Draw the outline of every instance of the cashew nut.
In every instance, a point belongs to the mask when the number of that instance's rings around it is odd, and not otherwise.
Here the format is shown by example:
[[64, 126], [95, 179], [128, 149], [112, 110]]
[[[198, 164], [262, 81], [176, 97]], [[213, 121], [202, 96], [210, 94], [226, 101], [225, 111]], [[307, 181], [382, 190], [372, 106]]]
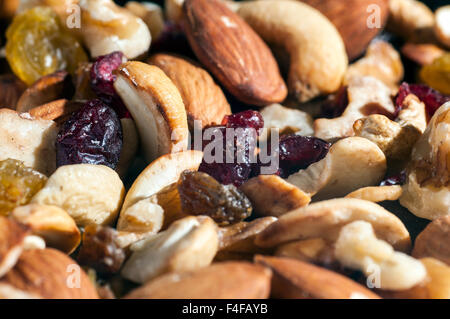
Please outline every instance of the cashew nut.
[[391, 89], [378, 79], [371, 77], [355, 77], [349, 78], [348, 89], [348, 97], [349, 103], [343, 114], [337, 118], [331, 119], [321, 118], [314, 121], [315, 136], [327, 140], [333, 140], [354, 135], [353, 126], [354, 122], [359, 119], [372, 114], [382, 114], [391, 117], [395, 112], [395, 108], [391, 98]]
[[188, 128], [186, 111], [180, 94], [177, 88], [160, 68], [140, 62], [128, 62], [123, 64], [117, 72], [117, 79], [114, 84], [115, 89], [122, 99], [135, 120], [147, 161], [152, 161], [158, 157], [165, 154], [175, 152], [179, 152], [187, 149], [189, 131]]
[[128, 169], [138, 150], [139, 142], [139, 138], [135, 123], [133, 119], [129, 118], [120, 119], [122, 127], [123, 137], [123, 146], [121, 152], [119, 161], [116, 168], [117, 173], [122, 177], [126, 176]]
[[395, 252], [391, 245], [383, 240], [377, 239], [371, 224], [364, 221], [356, 221], [343, 227], [335, 244], [335, 257], [345, 266], [354, 269], [360, 270], [367, 276], [373, 276], [380, 275], [379, 279], [375, 278], [375, 284], [379, 283], [381, 289], [392, 290], [405, 290], [411, 288], [425, 280], [427, 275], [427, 271], [421, 262], [401, 252]]
[[388, 200], [393, 201], [398, 200], [402, 193], [402, 187], [398, 185], [394, 185], [390, 186], [383, 186], [365, 187], [357, 190], [345, 196], [347, 198], [355, 198], [367, 200], [373, 202], [380, 202]]
[[417, 216], [432, 220], [450, 214], [450, 170], [449, 166], [450, 160], [450, 102], [440, 107], [436, 112], [430, 121], [427, 128], [422, 136], [414, 146], [411, 156], [412, 159], [409, 167], [407, 181], [403, 189], [403, 194], [400, 199], [400, 204]]
[[124, 187], [122, 182], [116, 172], [108, 167], [102, 165], [80, 164], [68, 165], [59, 167], [49, 178], [46, 185], [32, 198], [31, 203], [58, 206], [65, 210], [76, 222], [78, 226], [85, 226], [89, 224], [111, 224], [116, 218], [122, 202], [124, 194]]
[[338, 237], [341, 228], [354, 221], [363, 220], [371, 223], [378, 237], [390, 243], [397, 249], [403, 251], [408, 251], [411, 245], [409, 233], [398, 217], [376, 204], [368, 201], [358, 199], [346, 198], [341, 198], [315, 203], [295, 210], [280, 217], [257, 236], [255, 242], [258, 246], [265, 247], [275, 247], [284, 243], [301, 240], [322, 238], [328, 244], [333, 243]]
[[213, 259], [218, 249], [218, 236], [217, 227], [213, 220], [206, 216], [194, 217], [190, 216], [175, 222], [165, 231], [155, 236], [137, 243], [131, 246], [133, 252], [131, 256], [125, 264], [122, 270], [122, 276], [128, 279], [139, 283], [143, 283], [155, 277], [168, 272], [194, 270], [209, 265]]
[[311, 165], [306, 169], [300, 171], [288, 177], [287, 181], [296, 186], [309, 195], [315, 200], [319, 200], [342, 197], [353, 191], [362, 187], [378, 185], [386, 173], [386, 158], [384, 154], [376, 144], [364, 138], [358, 137], [350, 137], [337, 141], [331, 148], [325, 158]]
[[348, 59], [343, 41], [339, 33], [332, 23], [317, 10], [303, 3], [295, 1], [269, 1], [257, 1], [243, 2], [237, 12], [269, 45], [284, 49], [290, 55], [290, 62], [288, 83], [290, 94], [294, 95], [300, 102], [305, 102], [317, 96], [337, 91], [341, 84], [348, 64]]

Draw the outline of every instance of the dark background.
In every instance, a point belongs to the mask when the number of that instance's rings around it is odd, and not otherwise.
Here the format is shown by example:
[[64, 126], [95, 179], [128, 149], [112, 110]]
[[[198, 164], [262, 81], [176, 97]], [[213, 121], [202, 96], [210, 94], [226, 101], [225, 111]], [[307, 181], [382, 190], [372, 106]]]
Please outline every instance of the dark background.
[[[423, 0], [422, 2], [426, 3], [430, 8], [434, 10], [435, 9], [438, 7], [448, 4], [450, 4], [450, 0]], [[157, 3], [163, 6], [164, 0], [153, 0], [155, 1], [150, 0], [146, 0], [144, 1], [152, 2]], [[117, 3], [122, 4], [122, 5], [128, 1], [129, 0], [115, 0]], [[140, 0], [134, 0], [140, 2], [145, 2], [141, 0]], [[337, 1], [346, 1], [344, 0], [334, 0]]]

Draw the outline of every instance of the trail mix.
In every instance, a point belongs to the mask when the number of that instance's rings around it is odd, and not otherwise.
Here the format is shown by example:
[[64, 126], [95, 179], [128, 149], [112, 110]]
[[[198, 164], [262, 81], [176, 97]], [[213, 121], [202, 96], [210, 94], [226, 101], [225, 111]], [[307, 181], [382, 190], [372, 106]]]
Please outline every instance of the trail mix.
[[[156, 3], [128, 1], [122, 6], [111, 0], [0, 0], [0, 298], [203, 298], [291, 298], [348, 299], [409, 298], [450, 299], [450, 5], [433, 10], [417, 0], [378, 0], [377, 19], [372, 21], [365, 0], [293, 1], [167, 0]], [[67, 284], [70, 269], [80, 271], [79, 285], [75, 288]], [[342, 6], [353, 6], [355, 13], [340, 16]], [[381, 24], [377, 29], [368, 25], [376, 21]]]

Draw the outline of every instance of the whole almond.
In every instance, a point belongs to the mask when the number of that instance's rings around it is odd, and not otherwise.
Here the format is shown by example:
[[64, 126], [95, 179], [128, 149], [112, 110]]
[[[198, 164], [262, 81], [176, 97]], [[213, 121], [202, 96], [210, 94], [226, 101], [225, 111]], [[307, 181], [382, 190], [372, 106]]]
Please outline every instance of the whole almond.
[[187, 0], [184, 4], [184, 24], [187, 37], [192, 48], [197, 57], [218, 80], [239, 100], [246, 103], [262, 106], [283, 101], [287, 94], [287, 88], [282, 78], [276, 61], [267, 45], [263, 41], [237, 14], [233, 12], [223, 3], [218, 0]]
[[271, 269], [273, 271], [271, 296], [275, 298], [300, 299], [310, 298], [317, 299], [378, 299], [379, 297], [369, 290], [348, 278], [334, 272], [297, 260], [285, 258], [262, 256], [255, 256], [255, 262]]
[[14, 221], [0, 215], [0, 277], [7, 273], [16, 263], [23, 249], [24, 241], [25, 238], [28, 233], [28, 231], [25, 227]]
[[130, 299], [262, 299], [268, 297], [270, 290], [271, 271], [264, 267], [244, 262], [225, 262], [223, 263], [217, 263], [205, 268], [200, 269], [194, 272], [171, 273], [166, 275], [160, 276], [128, 294], [125, 298]]
[[450, 216], [444, 216], [433, 221], [420, 233], [416, 239], [412, 255], [416, 258], [432, 257], [450, 265]]
[[54, 249], [48, 249], [40, 250], [36, 249], [23, 252], [16, 266], [10, 271], [0, 280], [0, 284], [6, 284], [24, 293], [43, 298], [50, 299], [95, 299], [99, 297], [94, 286], [84, 271], [78, 266], [76, 262], [64, 254]]
[[207, 125], [220, 124], [224, 116], [231, 113], [230, 106], [221, 89], [214, 81], [208, 73], [194, 62], [182, 57], [166, 54], [156, 54], [149, 59], [148, 62], [162, 69], [180, 91], [187, 112], [188, 122], [191, 132], [194, 127], [194, 120], [201, 121], [202, 128]]

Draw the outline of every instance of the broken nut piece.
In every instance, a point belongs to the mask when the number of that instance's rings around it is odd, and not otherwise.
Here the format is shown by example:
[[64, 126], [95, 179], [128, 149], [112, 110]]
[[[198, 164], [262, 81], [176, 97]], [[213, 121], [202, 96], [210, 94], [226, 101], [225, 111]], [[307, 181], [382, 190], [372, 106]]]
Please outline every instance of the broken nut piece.
[[389, 200], [390, 201], [394, 201], [399, 199], [402, 193], [402, 187], [399, 185], [393, 185], [391, 186], [382, 186], [364, 187], [352, 192], [344, 197], [349, 198], [354, 198], [361, 199], [373, 202], [380, 202]]
[[416, 238], [414, 248], [411, 255], [416, 258], [432, 257], [445, 263], [450, 266], [450, 216], [443, 216], [431, 222]]

